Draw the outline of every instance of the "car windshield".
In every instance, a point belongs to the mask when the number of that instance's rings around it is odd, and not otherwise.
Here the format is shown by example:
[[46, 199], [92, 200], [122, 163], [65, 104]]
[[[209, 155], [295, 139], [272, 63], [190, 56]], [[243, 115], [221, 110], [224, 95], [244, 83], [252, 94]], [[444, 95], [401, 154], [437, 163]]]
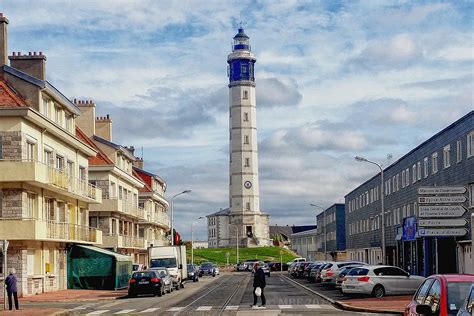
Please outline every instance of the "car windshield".
[[187, 267], [188, 270], [193, 270], [193, 268], [194, 268], [192, 264], [188, 264]]
[[447, 286], [447, 306], [449, 315], [456, 315], [468, 293], [471, 286], [472, 286], [472, 282], [450, 282]]
[[151, 268], [158, 267], [174, 268], [177, 267], [176, 260], [175, 258], [164, 258], [162, 259], [151, 259], [150, 264]]
[[139, 267], [139, 265], [137, 264], [133, 264], [132, 267], [132, 271], [137, 271]]
[[153, 272], [136, 272], [133, 274], [133, 278], [135, 279], [147, 277], [145, 278], [153, 278], [155, 277], [155, 273]]
[[353, 268], [346, 274], [349, 276], [356, 276], [367, 275], [369, 271], [368, 269], [364, 268]]
[[213, 264], [211, 263], [204, 263], [200, 266], [203, 268], [212, 268], [213, 266]]

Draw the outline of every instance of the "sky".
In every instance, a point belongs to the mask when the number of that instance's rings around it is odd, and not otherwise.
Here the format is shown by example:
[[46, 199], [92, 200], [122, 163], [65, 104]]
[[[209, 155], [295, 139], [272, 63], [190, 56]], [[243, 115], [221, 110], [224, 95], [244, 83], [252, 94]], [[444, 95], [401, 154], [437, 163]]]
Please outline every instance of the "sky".
[[65, 1], [1, 0], [0, 9], [9, 20], [9, 51], [42, 51], [47, 57], [47, 79], [69, 98], [95, 100], [98, 115], [110, 114], [113, 121], [113, 142], [136, 147], [138, 157], [143, 153], [145, 169], [167, 180], [167, 198], [186, 189], [193, 192], [174, 199], [175, 226], [184, 238], [190, 238], [190, 227], [193, 222], [197, 239], [207, 240], [206, 222], [197, 218], [228, 207], [228, 127], [229, 121], [227, 56], [231, 51], [231, 41], [242, 21], [257, 59], [255, 68], [257, 103], [260, 197], [261, 211], [270, 214], [270, 224], [289, 225], [315, 224], [315, 215], [322, 210], [309, 206], [311, 202], [324, 208], [336, 203], [343, 203], [346, 194], [379, 171], [376, 166], [355, 161], [354, 156], [359, 155], [388, 166], [416, 146], [473, 109], [473, 1], [275, 1], [249, 0], [163, 1], [101, 0]]

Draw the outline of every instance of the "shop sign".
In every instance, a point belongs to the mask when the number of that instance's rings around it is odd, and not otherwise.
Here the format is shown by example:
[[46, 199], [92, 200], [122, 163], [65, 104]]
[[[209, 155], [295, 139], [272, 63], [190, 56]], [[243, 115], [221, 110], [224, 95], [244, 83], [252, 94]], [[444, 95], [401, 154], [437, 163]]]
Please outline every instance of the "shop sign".
[[454, 203], [463, 203], [467, 200], [465, 196], [459, 195], [457, 196], [436, 196], [422, 197], [418, 197], [418, 202], [421, 204], [440, 204], [447, 203], [445, 204]]
[[464, 215], [467, 210], [461, 205], [419, 205], [419, 218], [444, 217], [459, 217]]
[[412, 216], [413, 217], [408, 217], [403, 219], [403, 232], [402, 239], [406, 241], [415, 240], [416, 238], [417, 227], [416, 222], [416, 217]]
[[418, 194], [463, 194], [466, 192], [466, 188], [462, 186], [442, 186], [438, 187], [422, 187], [418, 188]]
[[426, 228], [420, 228], [418, 231], [418, 236], [421, 237], [430, 237], [451, 236], [463, 236], [467, 234], [467, 230], [464, 228], [430, 228], [424, 229]]
[[457, 218], [453, 219], [420, 219], [417, 224], [421, 227], [435, 227], [464, 226], [468, 223], [466, 219], [460, 218]]

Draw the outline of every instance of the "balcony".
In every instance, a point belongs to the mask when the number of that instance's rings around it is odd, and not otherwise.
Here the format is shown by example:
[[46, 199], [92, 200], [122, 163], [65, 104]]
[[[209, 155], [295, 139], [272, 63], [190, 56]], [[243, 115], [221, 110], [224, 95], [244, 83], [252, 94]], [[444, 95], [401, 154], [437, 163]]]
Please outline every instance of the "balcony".
[[147, 249], [146, 241], [142, 238], [132, 236], [122, 235], [103, 235], [103, 242], [102, 247], [107, 248], [125, 248], [142, 249]]
[[148, 215], [146, 219], [141, 221], [140, 223], [151, 224], [157, 225], [167, 229], [170, 227], [170, 220], [167, 214], [163, 212], [161, 212], [154, 216], [150, 215]]
[[167, 239], [163, 237], [164, 238], [155, 239], [151, 239], [147, 240], [148, 244], [148, 246], [169, 246], [170, 244], [170, 240]]
[[144, 213], [144, 209], [133, 204], [125, 200], [121, 200], [115, 197], [111, 197], [102, 199], [102, 204], [90, 205], [89, 210], [91, 211], [116, 212], [136, 218], [143, 221], [145, 217]]
[[0, 182], [25, 182], [50, 190], [54, 192], [90, 203], [102, 203], [102, 194], [101, 190], [90, 184], [86, 181], [72, 176], [61, 170], [52, 167], [40, 162], [32, 160], [0, 160]]
[[84, 226], [61, 222], [48, 221], [40, 219], [28, 218], [0, 218], [0, 239], [15, 240], [37, 240], [48, 241], [69, 242], [89, 244], [102, 244], [102, 231], [88, 226]]

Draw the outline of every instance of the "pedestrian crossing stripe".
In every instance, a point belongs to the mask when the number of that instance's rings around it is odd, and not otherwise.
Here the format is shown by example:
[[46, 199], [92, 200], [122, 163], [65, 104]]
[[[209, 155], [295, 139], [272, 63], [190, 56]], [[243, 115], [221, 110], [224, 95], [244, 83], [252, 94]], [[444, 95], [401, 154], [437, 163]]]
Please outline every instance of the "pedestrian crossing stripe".
[[308, 304], [310, 305], [305, 305], [306, 308], [315, 309], [320, 309], [321, 307], [321, 305], [313, 304]]
[[130, 313], [136, 310], [134, 309], [124, 309], [126, 310], [122, 310], [118, 312], [114, 313], [115, 314], [125, 314]]
[[198, 311], [209, 311], [211, 310], [213, 306], [201, 306], [196, 309]]
[[98, 311], [91, 312], [86, 315], [98, 315], [103, 314], [110, 311], [111, 310], [96, 310]]
[[185, 308], [186, 307], [173, 307], [167, 310], [168, 311], [172, 312], [179, 311]]
[[294, 306], [290, 305], [279, 305], [277, 306], [281, 309], [290, 309]]
[[239, 306], [226, 306], [226, 308], [224, 309], [229, 310], [238, 310], [239, 308]]
[[160, 309], [159, 307], [157, 308], [149, 308], [140, 312], [141, 313], [150, 313]]

